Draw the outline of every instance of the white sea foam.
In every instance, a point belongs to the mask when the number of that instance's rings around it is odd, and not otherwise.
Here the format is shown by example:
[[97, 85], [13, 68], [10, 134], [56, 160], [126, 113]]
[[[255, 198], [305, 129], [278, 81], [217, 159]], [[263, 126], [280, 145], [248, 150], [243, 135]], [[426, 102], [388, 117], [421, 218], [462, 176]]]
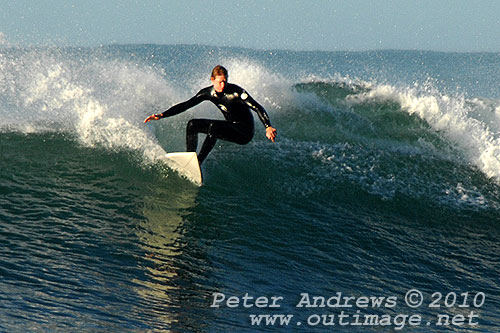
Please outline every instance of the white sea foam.
[[500, 101], [484, 100], [476, 98], [468, 99], [462, 96], [451, 96], [440, 93], [429, 84], [424, 87], [400, 88], [388, 85], [379, 85], [366, 92], [351, 98], [352, 102], [363, 102], [373, 100], [390, 100], [395, 101], [401, 105], [402, 109], [410, 114], [414, 114], [425, 120], [432, 127], [463, 152], [469, 162], [477, 167], [486, 175], [500, 182], [500, 132], [499, 117]]
[[243, 87], [260, 103], [266, 108], [269, 113], [278, 112], [286, 107], [293, 99], [293, 93], [291, 89], [293, 82], [278, 73], [274, 72], [257, 62], [243, 58], [229, 58], [222, 61], [229, 72], [229, 81]]
[[142, 152], [147, 160], [154, 161], [163, 151], [147, 126], [142, 123], [144, 118], [176, 96], [176, 93], [160, 71], [147, 66], [141, 66], [125, 61], [92, 58], [83, 60], [54, 51], [28, 50], [8, 55], [0, 53], [0, 127], [2, 131], [18, 131], [26, 133], [49, 131], [64, 131], [76, 136], [81, 144], [91, 147], [96, 145], [115, 150], [126, 149]]

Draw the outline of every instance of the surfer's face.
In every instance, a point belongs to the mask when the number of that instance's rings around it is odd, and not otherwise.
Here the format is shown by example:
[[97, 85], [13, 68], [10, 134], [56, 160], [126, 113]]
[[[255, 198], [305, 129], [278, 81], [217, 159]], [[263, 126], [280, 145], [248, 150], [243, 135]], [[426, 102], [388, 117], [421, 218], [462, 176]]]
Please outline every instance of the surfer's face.
[[219, 93], [223, 92], [227, 83], [227, 78], [223, 75], [218, 75], [216, 76], [211, 78], [212, 83], [216, 92]]

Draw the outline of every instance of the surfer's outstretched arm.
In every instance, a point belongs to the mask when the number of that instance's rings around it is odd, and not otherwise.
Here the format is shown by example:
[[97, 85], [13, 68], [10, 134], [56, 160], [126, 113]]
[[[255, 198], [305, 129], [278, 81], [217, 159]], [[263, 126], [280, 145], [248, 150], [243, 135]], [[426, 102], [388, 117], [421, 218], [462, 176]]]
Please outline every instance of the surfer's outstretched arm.
[[152, 120], [158, 120], [162, 118], [169, 117], [176, 115], [185, 111], [197, 105], [208, 98], [208, 97], [204, 89], [190, 99], [184, 102], [175, 105], [170, 108], [162, 113], [158, 114], [154, 114], [148, 117], [144, 120], [144, 124]]

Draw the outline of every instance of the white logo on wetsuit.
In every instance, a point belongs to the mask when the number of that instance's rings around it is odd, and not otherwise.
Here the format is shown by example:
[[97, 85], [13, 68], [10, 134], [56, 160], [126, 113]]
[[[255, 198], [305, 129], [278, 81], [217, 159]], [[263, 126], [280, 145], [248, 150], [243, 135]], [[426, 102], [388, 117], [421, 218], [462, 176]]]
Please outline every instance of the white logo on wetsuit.
[[238, 98], [238, 93], [236, 92], [229, 94], [224, 94], [225, 98], [229, 100], [231, 100], [235, 98]]
[[224, 105], [220, 104], [218, 106], [222, 111], [227, 112], [228, 110]]

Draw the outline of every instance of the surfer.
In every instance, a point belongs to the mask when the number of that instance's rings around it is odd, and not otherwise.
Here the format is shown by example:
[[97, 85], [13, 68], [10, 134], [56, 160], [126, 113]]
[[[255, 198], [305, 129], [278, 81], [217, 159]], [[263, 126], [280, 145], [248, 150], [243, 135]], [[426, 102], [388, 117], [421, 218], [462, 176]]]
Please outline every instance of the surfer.
[[223, 67], [219, 65], [212, 70], [211, 79], [212, 86], [207, 87], [201, 90], [192, 98], [184, 102], [175, 105], [162, 113], [149, 116], [144, 120], [144, 124], [150, 121], [173, 116], [185, 111], [197, 105], [203, 101], [208, 100], [215, 104], [223, 114], [226, 120], [201, 119], [193, 119], [188, 122], [186, 133], [186, 149], [190, 152], [196, 152], [198, 143], [198, 133], [203, 133], [207, 135], [198, 154], [198, 158], [200, 165], [205, 159], [216, 144], [217, 139], [228, 141], [243, 145], [249, 143], [254, 135], [254, 120], [250, 110], [256, 112], [260, 120], [264, 125], [266, 129], [266, 137], [274, 143], [277, 133], [276, 129], [272, 127], [267, 113], [263, 107], [258, 103], [242, 88], [236, 85], [227, 82], [228, 76], [227, 70]]

